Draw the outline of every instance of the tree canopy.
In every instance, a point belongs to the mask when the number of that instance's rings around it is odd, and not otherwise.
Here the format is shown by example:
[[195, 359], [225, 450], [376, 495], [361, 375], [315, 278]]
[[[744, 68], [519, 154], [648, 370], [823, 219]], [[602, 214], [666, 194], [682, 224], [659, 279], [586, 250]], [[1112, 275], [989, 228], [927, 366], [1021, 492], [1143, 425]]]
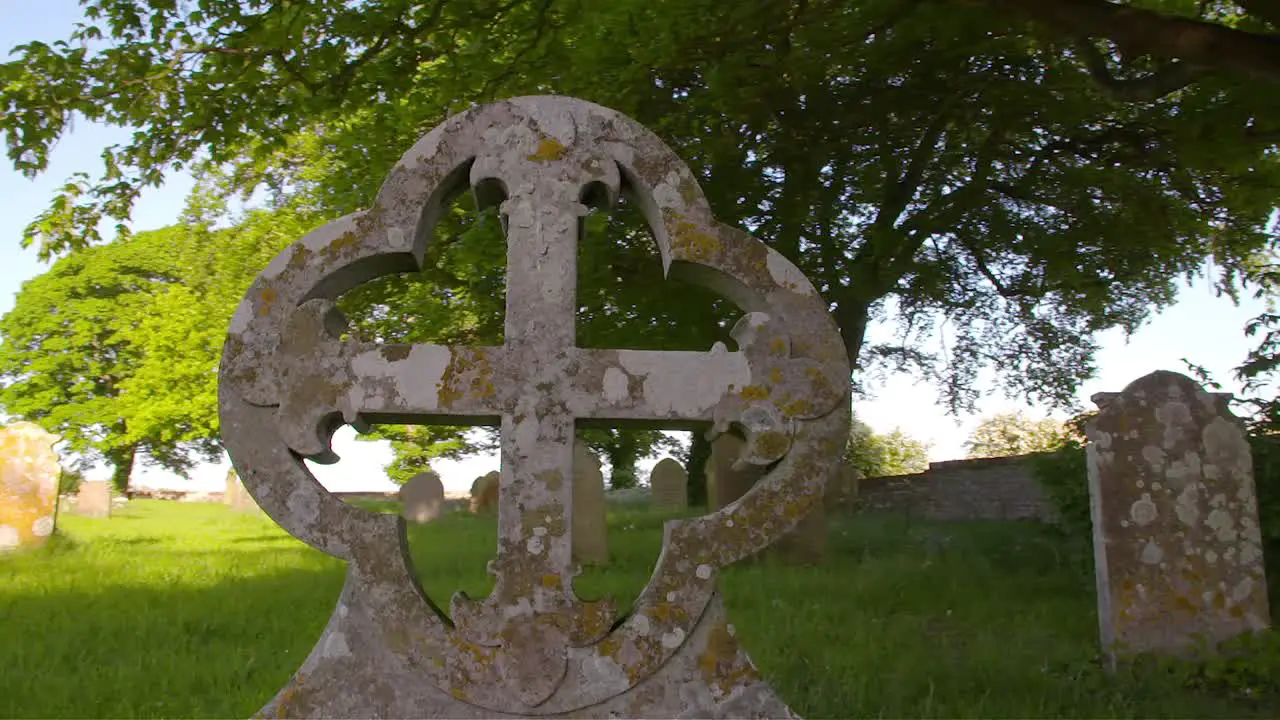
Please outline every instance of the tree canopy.
[[[307, 209], [316, 222], [364, 207], [398, 156], [424, 131], [472, 103], [510, 95], [555, 92], [575, 95], [624, 111], [661, 134], [695, 170], [718, 217], [755, 233], [804, 270], [829, 302], [856, 370], [898, 367], [932, 378], [953, 410], [973, 408], [978, 370], [990, 366], [1011, 394], [1050, 406], [1070, 406], [1078, 383], [1093, 373], [1094, 333], [1115, 326], [1130, 331], [1174, 299], [1177, 280], [1215, 264], [1219, 286], [1233, 293], [1263, 265], [1276, 240], [1269, 221], [1280, 186], [1277, 150], [1280, 95], [1265, 80], [1276, 27], [1269, 3], [1162, 0], [1124, 5], [1097, 0], [1062, 2], [900, 2], [654, 0], [422, 3], [405, 0], [235, 1], [87, 0], [84, 23], [64, 43], [29, 43], [0, 68], [0, 122], [14, 167], [31, 175], [45, 170], [51, 146], [77, 116], [136, 128], [132, 142], [105, 150], [102, 178], [74, 177], [27, 229], [46, 255], [95, 244], [101, 217], [124, 221], [139, 190], [184, 167], [217, 176], [224, 195], [268, 188], [272, 203]], [[652, 293], [661, 273], [643, 228], [627, 210], [591, 219], [581, 281], [580, 343], [706, 347], [723, 336], [732, 310], [696, 292]], [[493, 337], [501, 328], [502, 253], [493, 218], [468, 221], [465, 200], [419, 274], [360, 289], [342, 302], [360, 332], [376, 336]], [[897, 327], [896, 338], [872, 342], [866, 328], [876, 321]], [[1236, 41], [1232, 48], [1199, 40], [1207, 35]]]
[[866, 423], [858, 418], [856, 414], [852, 417], [849, 437], [844, 453], [844, 462], [858, 472], [861, 477], [881, 477], [922, 472], [928, 468], [928, 445], [912, 437], [897, 427], [885, 434], [877, 433]]
[[983, 419], [972, 432], [966, 442], [967, 458], [1002, 457], [1058, 450], [1068, 439], [1074, 436], [1067, 424], [1050, 418], [1033, 419], [1021, 411], [1006, 413], [999, 413]]

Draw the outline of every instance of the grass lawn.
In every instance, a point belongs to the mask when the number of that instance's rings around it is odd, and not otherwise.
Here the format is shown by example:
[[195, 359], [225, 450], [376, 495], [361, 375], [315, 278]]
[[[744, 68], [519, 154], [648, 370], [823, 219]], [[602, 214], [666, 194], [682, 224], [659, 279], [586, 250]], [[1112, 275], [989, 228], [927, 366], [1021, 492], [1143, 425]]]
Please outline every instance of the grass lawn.
[[[1280, 702], [1271, 695], [1251, 700], [1192, 690], [1155, 668], [1107, 674], [1099, 667], [1091, 570], [1042, 528], [1020, 523], [925, 524], [896, 517], [833, 518], [827, 563], [817, 568], [790, 568], [767, 563], [732, 568], [721, 580], [732, 621], [753, 658], [790, 706], [808, 717], [1280, 717]], [[248, 717], [278, 690], [311, 649], [335, 604], [342, 583], [343, 563], [301, 545], [260, 514], [238, 514], [221, 505], [138, 500], [105, 521], [63, 515], [61, 533], [46, 550], [0, 559], [0, 717]], [[457, 514], [411, 530], [410, 544], [423, 587], [443, 607], [457, 588], [482, 597], [493, 583], [483, 570], [495, 547], [494, 520]], [[577, 586], [584, 598], [610, 591], [627, 605], [647, 580], [660, 545], [662, 517], [621, 509], [610, 516], [612, 566], [585, 572]]]

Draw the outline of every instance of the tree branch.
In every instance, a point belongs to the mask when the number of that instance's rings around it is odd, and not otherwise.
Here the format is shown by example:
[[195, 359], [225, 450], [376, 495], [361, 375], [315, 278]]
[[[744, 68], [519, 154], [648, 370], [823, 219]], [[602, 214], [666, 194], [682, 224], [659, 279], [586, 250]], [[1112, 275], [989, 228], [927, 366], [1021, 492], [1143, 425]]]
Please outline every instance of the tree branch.
[[[1243, 31], [1215, 23], [1178, 16], [1103, 0], [954, 0], [965, 4], [989, 6], [1046, 25], [1063, 34], [1077, 39], [1104, 38], [1112, 40], [1126, 53], [1178, 59], [1195, 66], [1246, 75], [1273, 83], [1280, 83], [1280, 35]], [[1274, 0], [1241, 1], [1244, 6], [1255, 5], [1258, 17], [1273, 22], [1272, 16], [1277, 13]]]
[[1181, 61], [1174, 61], [1154, 73], [1141, 78], [1121, 79], [1112, 75], [1104, 56], [1090, 40], [1082, 40], [1077, 43], [1077, 50], [1091, 77], [1110, 95], [1115, 99], [1128, 102], [1152, 101], [1190, 85], [1205, 74], [1203, 70]]

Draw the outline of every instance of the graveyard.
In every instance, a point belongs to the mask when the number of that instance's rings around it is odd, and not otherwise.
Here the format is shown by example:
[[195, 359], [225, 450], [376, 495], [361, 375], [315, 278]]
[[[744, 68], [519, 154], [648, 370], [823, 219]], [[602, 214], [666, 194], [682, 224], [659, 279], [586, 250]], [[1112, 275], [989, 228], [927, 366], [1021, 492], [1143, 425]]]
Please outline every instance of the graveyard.
[[[1091, 563], [1048, 530], [1022, 522], [935, 523], [881, 514], [832, 519], [826, 562], [814, 568], [773, 563], [731, 568], [721, 578], [731, 620], [752, 657], [790, 706], [805, 717], [1275, 717], [1277, 687], [1221, 685], [1143, 664], [1114, 675], [1104, 671], [1099, 654]], [[0, 616], [5, 618], [6, 642], [0, 644], [0, 714], [5, 717], [247, 717], [285, 682], [317, 638], [342, 587], [342, 563], [301, 545], [260, 514], [239, 513], [221, 504], [136, 500], [107, 520], [68, 516], [60, 521], [66, 532], [47, 554], [7, 559], [0, 569]], [[479, 597], [493, 585], [483, 566], [493, 553], [494, 519], [461, 512], [410, 529], [409, 546], [424, 589], [440, 598], [460, 589]], [[588, 569], [576, 584], [585, 598], [609, 591], [628, 603], [646, 582], [659, 548], [664, 513], [622, 510], [610, 512], [610, 566]]]

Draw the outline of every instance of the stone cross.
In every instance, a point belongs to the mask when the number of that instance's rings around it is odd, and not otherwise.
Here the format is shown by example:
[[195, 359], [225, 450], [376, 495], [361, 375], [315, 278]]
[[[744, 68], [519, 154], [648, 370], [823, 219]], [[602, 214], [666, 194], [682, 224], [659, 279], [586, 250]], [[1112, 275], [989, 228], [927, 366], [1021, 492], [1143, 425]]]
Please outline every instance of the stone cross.
[[670, 511], [684, 511], [688, 506], [688, 475], [678, 461], [671, 458], [663, 458], [652, 468], [650, 476], [650, 489], [654, 509]]
[[[844, 443], [849, 417], [849, 360], [825, 302], [795, 265], [744, 232], [715, 222], [694, 175], [655, 135], [623, 115], [578, 99], [548, 96], [518, 98], [481, 106], [451, 118], [422, 138], [391, 171], [371, 209], [330, 222], [286, 248], [254, 281], [232, 319], [219, 373], [222, 438], [249, 491], [268, 514], [296, 538], [348, 562], [347, 581], [331, 622], [300, 670], [262, 712], [269, 716], [496, 717], [506, 715], [665, 716], [790, 715], [732, 638], [714, 582], [717, 569], [765, 548], [821, 502], [826, 475]], [[742, 462], [774, 468], [750, 493], [709, 516], [669, 521], [655, 571], [627, 617], [617, 619], [611, 599], [584, 603], [571, 589], [580, 568], [571, 555], [575, 426], [592, 423], [688, 428], [711, 421], [714, 435], [734, 427], [748, 438]], [[404, 548], [404, 520], [344, 504], [320, 486], [302, 461], [334, 462], [331, 434], [344, 423], [486, 424], [500, 428], [501, 460], [494, 590], [481, 601], [456, 593], [447, 618], [421, 593]], [[344, 325], [333, 298], [378, 276], [416, 270], [447, 202], [470, 185], [480, 205], [498, 204], [508, 239], [504, 346], [376, 345], [340, 338]], [[707, 353], [578, 348], [575, 341], [577, 243], [588, 204], [606, 205], [628, 192], [646, 218], [666, 271], [719, 292], [746, 312], [731, 333], [738, 350], [716, 343]]]
[[401, 487], [398, 494], [402, 504], [402, 515], [407, 521], [420, 524], [432, 521], [441, 515], [444, 505], [444, 489], [438, 474], [429, 470], [415, 475]]
[[19, 421], [0, 428], [0, 553], [12, 550], [41, 547], [53, 532], [61, 467], [54, 446], [60, 439], [32, 422]]
[[1179, 653], [1194, 649], [1201, 640], [1212, 646], [1239, 633], [1268, 626], [1269, 614], [1250, 447], [1238, 420], [1228, 411], [1229, 393], [1206, 393], [1196, 382], [1176, 372], [1157, 371], [1134, 381], [1120, 393], [1097, 393], [1092, 398], [1101, 410], [1086, 428], [1089, 441], [1087, 452], [1102, 646], [1113, 663], [1118, 655], [1150, 651]]

